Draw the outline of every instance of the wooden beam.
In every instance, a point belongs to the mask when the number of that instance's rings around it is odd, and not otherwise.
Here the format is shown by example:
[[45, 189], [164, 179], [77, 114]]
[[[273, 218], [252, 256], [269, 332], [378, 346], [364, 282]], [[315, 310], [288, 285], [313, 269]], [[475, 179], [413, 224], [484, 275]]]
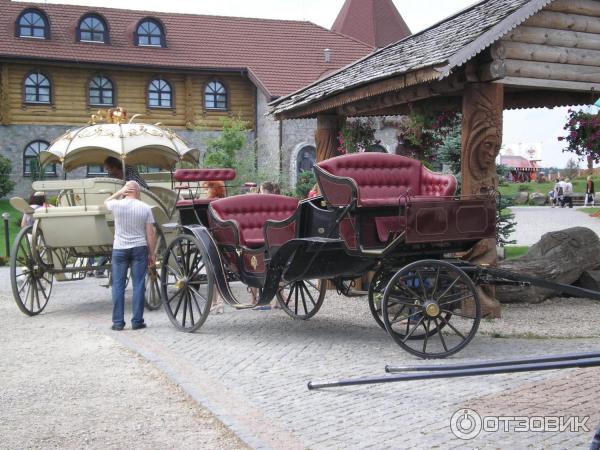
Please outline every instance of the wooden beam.
[[459, 82], [455, 77], [451, 77], [438, 82], [409, 87], [398, 91], [381, 95], [365, 100], [340, 107], [336, 109], [337, 114], [348, 116], [358, 116], [366, 114], [372, 115], [371, 112], [375, 110], [385, 110], [405, 104], [412, 103], [425, 99], [434, 98], [438, 96], [443, 96], [453, 94], [461, 91], [464, 86], [464, 82]]
[[598, 94], [590, 93], [568, 92], [560, 92], [543, 90], [530, 91], [506, 92], [504, 99], [504, 106], [505, 110], [514, 109], [541, 108], [551, 108], [565, 106], [587, 105], [591, 104], [598, 98]]
[[554, 80], [519, 77], [505, 77], [505, 78], [494, 83], [502, 84], [508, 87], [517, 87], [522, 88], [526, 87], [541, 88], [551, 90], [576, 91], [583, 92], [600, 92], [600, 83], [594, 83]]
[[0, 64], [0, 123], [3, 125], [8, 125], [11, 123], [10, 110], [10, 96], [9, 73], [8, 64]]
[[317, 152], [317, 161], [321, 161], [339, 155], [338, 149], [338, 134], [345, 122], [345, 117], [334, 115], [319, 115], [317, 118], [317, 128], [315, 132], [315, 140]]
[[545, 9], [552, 11], [571, 13], [585, 15], [595, 17], [600, 17], [600, 3], [595, 0], [556, 0], [549, 5]]
[[505, 59], [506, 71], [508, 77], [516, 77], [535, 78], [549, 80], [576, 81], [594, 83], [600, 83], [600, 72], [599, 67], [578, 65], [538, 62], [509, 59]]
[[478, 76], [480, 81], [484, 82], [488, 81], [492, 81], [500, 79], [506, 76], [506, 66], [504, 60], [494, 60], [479, 67], [478, 72]]
[[600, 50], [600, 35], [591, 33], [586, 33], [525, 26], [520, 26], [508, 33], [502, 40], [521, 42], [535, 44], [542, 44], [554, 46], [595, 50]]
[[329, 113], [339, 107], [351, 103], [366, 99], [381, 94], [392, 92], [415, 84], [422, 83], [439, 78], [439, 72], [432, 68], [427, 68], [410, 73], [397, 76], [378, 81], [374, 81], [362, 86], [354, 88], [325, 99], [316, 101], [303, 107], [300, 106], [292, 111], [286, 111], [276, 114], [276, 119], [289, 119], [315, 117], [320, 113]]
[[595, 33], [600, 33], [600, 22], [595, 18], [587, 16], [549, 11], [542, 11], [527, 20], [524, 25], [528, 26], [576, 31], [580, 32]]
[[501, 41], [494, 45], [497, 52], [504, 54], [506, 59], [510, 59], [567, 64], [576, 65], [595, 66], [600, 68], [600, 50], [593, 50], [561, 47], [506, 41]]
[[185, 115], [184, 119], [186, 128], [190, 129], [194, 129], [195, 125], [194, 103], [193, 92], [193, 81], [191, 75], [185, 75], [184, 84], [185, 106]]

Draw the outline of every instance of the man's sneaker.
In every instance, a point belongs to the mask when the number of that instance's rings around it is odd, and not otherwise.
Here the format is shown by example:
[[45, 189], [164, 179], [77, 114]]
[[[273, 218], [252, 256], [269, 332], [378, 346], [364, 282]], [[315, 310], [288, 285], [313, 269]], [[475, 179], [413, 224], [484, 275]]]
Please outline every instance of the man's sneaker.
[[146, 323], [142, 323], [140, 324], [132, 324], [132, 330], [136, 330], [145, 328], [147, 327]]
[[113, 324], [111, 328], [111, 330], [116, 331], [122, 331], [124, 329], [124, 325], [121, 325]]

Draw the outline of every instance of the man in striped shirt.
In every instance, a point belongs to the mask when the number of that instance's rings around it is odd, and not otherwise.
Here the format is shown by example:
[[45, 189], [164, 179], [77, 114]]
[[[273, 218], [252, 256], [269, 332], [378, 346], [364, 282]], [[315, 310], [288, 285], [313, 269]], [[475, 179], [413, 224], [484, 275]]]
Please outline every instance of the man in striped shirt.
[[148, 266], [155, 263], [155, 246], [154, 221], [150, 206], [140, 200], [140, 185], [135, 181], [128, 181], [124, 187], [108, 198], [105, 202], [107, 209], [112, 211], [115, 223], [115, 231], [112, 256], [112, 276], [113, 320], [112, 330], [121, 331], [125, 327], [124, 314], [124, 294], [128, 269], [131, 268], [131, 277], [133, 290], [131, 326], [133, 330], [147, 327], [143, 319], [145, 290], [145, 277]]

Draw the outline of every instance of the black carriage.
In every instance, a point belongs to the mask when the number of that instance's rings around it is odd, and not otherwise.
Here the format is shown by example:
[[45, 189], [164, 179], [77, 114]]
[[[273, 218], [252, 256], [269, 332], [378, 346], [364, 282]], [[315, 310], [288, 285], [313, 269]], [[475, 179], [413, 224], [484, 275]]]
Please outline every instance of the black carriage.
[[[245, 194], [216, 200], [192, 199], [179, 203], [182, 231], [167, 249], [162, 268], [162, 295], [167, 314], [176, 327], [185, 331], [196, 331], [207, 318], [213, 296], [218, 292], [230, 306], [241, 308], [253, 306], [237, 300], [229, 285], [235, 281], [260, 290], [258, 305], [268, 304], [275, 296], [286, 313], [297, 319], [308, 319], [318, 312], [326, 293], [326, 279], [338, 286], [369, 271], [376, 271], [369, 289], [369, 304], [377, 323], [388, 331], [397, 343], [410, 352], [421, 357], [445, 357], [462, 349], [475, 335], [481, 316], [479, 297], [473, 281], [455, 257], [481, 239], [495, 238], [495, 200], [493, 196], [453, 197], [457, 182], [453, 176], [433, 173], [414, 160], [397, 155], [375, 154], [352, 154], [320, 162], [314, 169], [323, 196], [300, 201], [281, 195]], [[176, 178], [197, 182], [222, 177], [212, 171], [204, 169], [176, 173]]]

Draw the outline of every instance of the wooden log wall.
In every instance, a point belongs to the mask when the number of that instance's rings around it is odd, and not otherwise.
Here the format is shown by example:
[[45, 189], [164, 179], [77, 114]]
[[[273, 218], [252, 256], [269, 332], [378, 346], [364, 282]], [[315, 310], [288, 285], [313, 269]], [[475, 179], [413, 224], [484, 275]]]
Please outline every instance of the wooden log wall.
[[505, 76], [515, 84], [534, 85], [536, 80], [552, 80], [554, 86], [566, 89], [581, 90], [598, 89], [600, 85], [600, 0], [556, 0], [537, 14], [509, 33], [493, 47], [492, 53], [504, 67]]
[[[115, 88], [115, 106], [122, 106], [127, 110], [130, 117], [134, 114], [140, 113], [145, 115], [140, 120], [152, 123], [161, 122], [166, 126], [178, 128], [194, 125], [200, 129], [217, 130], [221, 128], [221, 118], [231, 116], [239, 117], [253, 127], [255, 117], [255, 88], [249, 80], [240, 75], [224, 74], [186, 74], [169, 72], [113, 70], [99, 70], [80, 68], [10, 63], [0, 63], [0, 120], [5, 124], [82, 125], [100, 107], [88, 105], [88, 83], [92, 76], [100, 74], [107, 76], [112, 80]], [[33, 105], [24, 103], [23, 90], [23, 78], [32, 70], [38, 70], [49, 76], [52, 84], [52, 105]], [[171, 109], [148, 108], [147, 103], [147, 88], [150, 81], [159, 76], [168, 81], [172, 86], [174, 103]], [[219, 80], [227, 88], [229, 105], [226, 111], [205, 110], [203, 93], [206, 83], [212, 80]]]

